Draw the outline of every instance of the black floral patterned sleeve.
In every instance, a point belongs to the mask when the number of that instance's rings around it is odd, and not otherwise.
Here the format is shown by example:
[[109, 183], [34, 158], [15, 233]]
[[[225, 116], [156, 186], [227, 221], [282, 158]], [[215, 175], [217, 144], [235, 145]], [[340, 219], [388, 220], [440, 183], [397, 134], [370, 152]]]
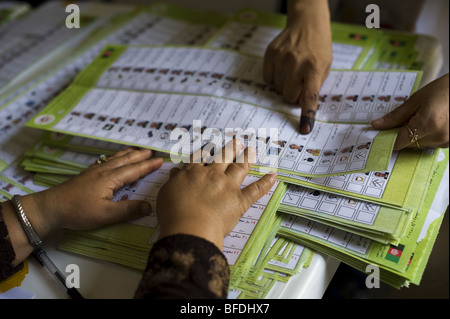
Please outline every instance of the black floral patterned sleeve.
[[199, 299], [226, 298], [227, 294], [230, 274], [228, 264], [226, 259], [222, 252], [212, 243], [204, 239], [189, 235], [183, 235], [179, 234], [163, 238], [156, 243], [150, 253], [146, 270], [135, 294], [135, 298], [182, 298]]
[[23, 269], [23, 262], [16, 266], [13, 266], [16, 260], [14, 250], [10, 241], [8, 231], [5, 224], [2, 212], [2, 207], [0, 204], [0, 282], [1, 282], [20, 270]]

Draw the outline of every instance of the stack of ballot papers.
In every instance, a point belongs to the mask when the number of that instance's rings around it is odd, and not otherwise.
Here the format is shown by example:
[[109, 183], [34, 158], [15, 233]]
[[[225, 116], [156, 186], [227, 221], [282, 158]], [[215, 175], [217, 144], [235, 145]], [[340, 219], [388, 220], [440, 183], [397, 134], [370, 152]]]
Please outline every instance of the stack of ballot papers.
[[[311, 250], [284, 238], [275, 238], [276, 233], [273, 227], [278, 217], [275, 213], [286, 186], [278, 182], [271, 190], [251, 206], [233, 230], [224, 240], [223, 252], [229, 263], [232, 275], [230, 284], [234, 295], [253, 297], [263, 297], [276, 281], [286, 281], [309, 263], [313, 255]], [[158, 223], [155, 211], [151, 215], [128, 223], [117, 224], [92, 231], [66, 231], [63, 240], [58, 247], [62, 249], [120, 264], [142, 272], [146, 267], [148, 255], [153, 244], [158, 238]], [[54, 186], [80, 172], [98, 158], [91, 152], [93, 143], [107, 154], [121, 145], [58, 134], [45, 134], [44, 138], [33, 148], [28, 151], [20, 164], [29, 172], [34, 171], [34, 183], [49, 187]], [[160, 188], [168, 179], [170, 169], [181, 165], [166, 161], [161, 168], [138, 181], [116, 192], [115, 200], [141, 199], [148, 200], [156, 208], [156, 197]], [[242, 187], [256, 181], [259, 177], [249, 175], [244, 181]]]
[[[380, 270], [380, 279], [394, 287], [407, 286], [411, 283], [419, 285], [423, 273], [430, 253], [448, 204], [445, 204], [448, 188], [439, 189], [440, 183], [448, 183], [448, 151], [444, 152], [440, 150], [440, 157], [433, 168], [432, 176], [427, 180], [428, 184], [423, 201], [418, 209], [410, 211], [406, 216], [396, 216], [394, 210], [379, 222], [385, 224], [384, 231], [390, 226], [397, 229], [401, 218], [401, 230], [394, 239], [379, 231], [378, 235], [374, 230], [382, 229], [381, 225], [375, 228], [375, 223], [369, 227], [359, 227], [357, 232], [354, 227], [348, 227], [349, 222], [334, 222], [333, 218], [319, 218], [284, 207], [279, 209], [283, 211], [284, 218], [280, 226], [279, 235], [291, 238], [309, 247], [327, 254], [365, 273], [368, 265], [377, 265]], [[331, 196], [342, 202], [335, 215], [345, 214], [344, 218], [349, 219], [350, 215], [356, 220], [361, 219], [369, 212], [360, 207], [368, 203], [350, 200], [352, 204], [348, 206], [349, 200], [343, 197]], [[346, 214], [354, 202], [359, 206], [352, 214]], [[330, 196], [325, 194], [322, 203], [327, 207], [333, 202], [326, 199]], [[382, 214], [384, 210], [391, 211], [381, 205], [377, 214]], [[435, 200], [437, 204], [437, 212], [430, 210]], [[367, 219], [361, 222], [366, 223]]]
[[[379, 267], [380, 280], [396, 288], [420, 283], [448, 203], [448, 197], [441, 194], [448, 189], [448, 150], [434, 149], [421, 152], [412, 150], [392, 151], [398, 129], [378, 131], [371, 128], [370, 121], [387, 114], [406, 100], [429, 79], [436, 51], [433, 38], [336, 23], [332, 23], [333, 39], [333, 58], [332, 69], [322, 88], [314, 130], [308, 135], [298, 134], [299, 109], [288, 104], [262, 78], [262, 65], [265, 48], [282, 30], [286, 22], [286, 16], [244, 8], [231, 17], [222, 14], [206, 13], [164, 4], [155, 4], [85, 19], [92, 28], [82, 34], [83, 42], [51, 66], [16, 89], [0, 94], [0, 196], [4, 201], [16, 194], [29, 194], [55, 186], [78, 174], [97, 160], [99, 154], [109, 155], [130, 145], [151, 149], [165, 160], [162, 168], [117, 192], [114, 200], [145, 199], [154, 207], [158, 191], [168, 179], [170, 169], [197, 150], [212, 146], [217, 148], [235, 137], [256, 148], [258, 157], [242, 186], [248, 185], [270, 171], [277, 170], [278, 181], [271, 190], [251, 206], [224, 242], [223, 252], [229, 262], [231, 273], [229, 298], [264, 298], [277, 281], [286, 282], [310, 264], [315, 251], [324, 253], [363, 272], [369, 264]], [[154, 212], [145, 218], [92, 231], [66, 231], [59, 245], [60, 249], [115, 263], [143, 272], [149, 252], [158, 237], [158, 221]], [[34, 12], [39, 16], [64, 4], [55, 2]], [[63, 45], [54, 41], [48, 47]]]

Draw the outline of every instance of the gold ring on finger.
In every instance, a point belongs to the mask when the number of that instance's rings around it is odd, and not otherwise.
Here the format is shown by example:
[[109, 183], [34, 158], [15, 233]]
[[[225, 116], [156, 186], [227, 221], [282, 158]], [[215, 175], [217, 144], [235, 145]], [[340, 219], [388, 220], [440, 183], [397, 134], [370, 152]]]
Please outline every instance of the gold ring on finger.
[[419, 139], [419, 135], [417, 133], [417, 129], [412, 130], [409, 126], [410, 125], [406, 124], [406, 128], [407, 128], [409, 132], [408, 136], [411, 140], [410, 141], [411, 143], [415, 143], [418, 148], [418, 149], [422, 150], [423, 149], [420, 145], [418, 141]]

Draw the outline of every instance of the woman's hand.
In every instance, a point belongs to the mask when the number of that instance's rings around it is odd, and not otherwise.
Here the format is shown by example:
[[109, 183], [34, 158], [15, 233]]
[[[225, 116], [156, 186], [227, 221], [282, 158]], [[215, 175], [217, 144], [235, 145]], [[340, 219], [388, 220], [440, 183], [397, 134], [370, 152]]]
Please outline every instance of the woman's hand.
[[[109, 158], [107, 162], [100, 164], [93, 164], [79, 175], [51, 189], [22, 198], [22, 203], [27, 214], [32, 214], [30, 210], [34, 208], [34, 218], [39, 218], [40, 231], [44, 234], [51, 230], [59, 228], [79, 229], [84, 230], [97, 228], [109, 224], [138, 218], [151, 213], [151, 205], [145, 201], [112, 201], [114, 192], [127, 184], [131, 183], [159, 168], [162, 164], [162, 158], [151, 158], [151, 151], [146, 149], [138, 150], [129, 148], [118, 152]], [[27, 203], [31, 207], [26, 209]]]
[[270, 174], [263, 177], [258, 181], [242, 189], [240, 187], [250, 168], [255, 156], [255, 149], [248, 148], [235, 160], [237, 151], [242, 150], [242, 144], [234, 139], [233, 152], [222, 152], [221, 162], [214, 161], [210, 164], [196, 163], [185, 164], [182, 169], [173, 169], [169, 180], [161, 189], [157, 198], [157, 213], [161, 231], [160, 238], [176, 234], [189, 234], [204, 238], [215, 244], [221, 250], [224, 238], [231, 232], [239, 220], [252, 204], [270, 190], [277, 178], [275, 174]]
[[[163, 162], [161, 158], [151, 158], [151, 151], [145, 149], [139, 150], [128, 148], [117, 153], [109, 158], [107, 162], [100, 164], [94, 164], [77, 176], [57, 186], [41, 192], [23, 196], [21, 201], [24, 211], [38, 235], [42, 238], [46, 237], [50, 232], [62, 228], [84, 230], [93, 229], [113, 223], [130, 220], [145, 216], [151, 212], [151, 207], [149, 203], [144, 201], [113, 201], [114, 192], [127, 184], [131, 183], [159, 168]], [[9, 235], [15, 251], [17, 262], [21, 262], [31, 253], [32, 249], [15, 213], [11, 201], [2, 203], [5, 222], [7, 226]]]
[[36, 194], [35, 201], [38, 207], [46, 207], [46, 217], [53, 222], [53, 227], [48, 223], [50, 228], [60, 227], [74, 229], [94, 229], [104, 225], [138, 218], [147, 215], [152, 211], [149, 202], [136, 200], [112, 202], [114, 192], [127, 184], [131, 183], [161, 167], [163, 162], [161, 158], [151, 158], [152, 151], [145, 149], [139, 150], [128, 148], [117, 153], [109, 158], [106, 163], [92, 165], [79, 175], [64, 183], [50, 190]]
[[[425, 86], [412, 95], [406, 102], [383, 117], [375, 120], [371, 122], [372, 127], [379, 130], [388, 129], [402, 126], [398, 134], [394, 147], [395, 150], [400, 150], [404, 148], [421, 148], [425, 147], [440, 148], [448, 148], [449, 144], [449, 75], [446, 74]], [[414, 137], [414, 136], [417, 136], [417, 144]]]
[[265, 81], [274, 85], [275, 90], [282, 95], [285, 100], [290, 103], [299, 103], [301, 108], [300, 129], [300, 134], [309, 134], [313, 128], [319, 100], [319, 93], [322, 85], [328, 75], [332, 60], [332, 43], [329, 8], [327, 0], [289, 0], [287, 11], [287, 24], [284, 30], [274, 39], [265, 52], [263, 74]]

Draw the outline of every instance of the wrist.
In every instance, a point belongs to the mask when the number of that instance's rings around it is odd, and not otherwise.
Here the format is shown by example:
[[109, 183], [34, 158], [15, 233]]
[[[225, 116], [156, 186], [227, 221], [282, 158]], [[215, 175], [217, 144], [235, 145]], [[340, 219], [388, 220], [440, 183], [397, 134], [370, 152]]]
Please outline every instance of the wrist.
[[46, 237], [51, 232], [59, 228], [60, 222], [57, 214], [51, 209], [52, 203], [47, 197], [46, 191], [38, 193], [32, 194], [21, 197], [21, 203], [24, 211], [27, 217], [34, 229], [38, 236], [42, 239]]
[[324, 8], [328, 9], [328, 0], [288, 0], [287, 3], [287, 12], [289, 15], [289, 11], [294, 12], [310, 9], [311, 10], [317, 10], [317, 8]]
[[[330, 24], [330, 16], [328, 4], [328, 0], [288, 0], [287, 7], [287, 26], [292, 26], [305, 27], [305, 23], [311, 22], [314, 28], [323, 23]], [[318, 22], [319, 24], [314, 23]]]
[[202, 238], [212, 243], [221, 250], [223, 249], [223, 239], [224, 241], [223, 231], [212, 227], [206, 227], [203, 225], [212, 225], [207, 223], [198, 223], [182, 222], [180, 223], [170, 223], [170, 225], [161, 227], [160, 230], [160, 234], [159, 238], [162, 238], [174, 235], [184, 234], [186, 235], [190, 235]]
[[[2, 213], [10, 241], [14, 250], [15, 256], [15, 265], [19, 264], [27, 258], [34, 248], [21, 221], [20, 210], [19, 212], [12, 200], [1, 203], [2, 209]], [[39, 198], [41, 193], [34, 194], [23, 196], [19, 199], [23, 212], [34, 231], [41, 240], [42, 240], [54, 229], [58, 227], [56, 222], [45, 213], [47, 208], [46, 205], [42, 205], [35, 199]]]

